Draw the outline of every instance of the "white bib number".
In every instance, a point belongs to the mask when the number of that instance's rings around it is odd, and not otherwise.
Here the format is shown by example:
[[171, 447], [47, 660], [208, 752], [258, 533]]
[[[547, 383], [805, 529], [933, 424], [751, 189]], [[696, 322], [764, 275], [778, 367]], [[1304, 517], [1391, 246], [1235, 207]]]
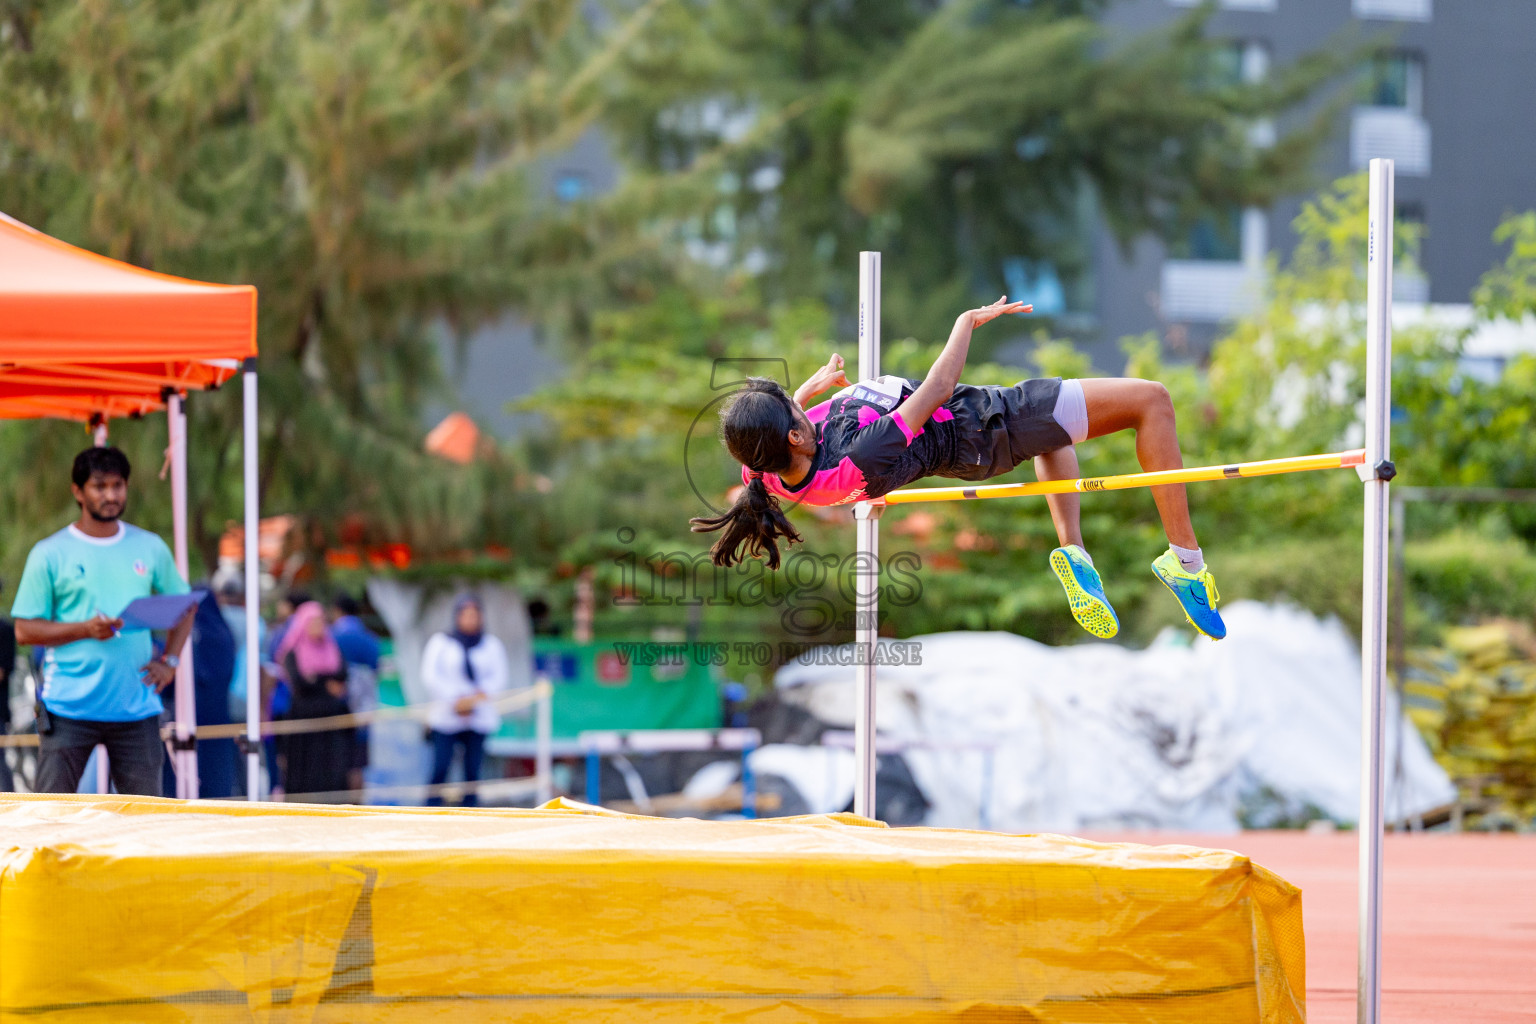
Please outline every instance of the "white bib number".
[[849, 397], [877, 407], [887, 412], [895, 408], [901, 399], [903, 388], [911, 383], [907, 379], [894, 375], [884, 375], [878, 378], [855, 383], [837, 393], [833, 398]]

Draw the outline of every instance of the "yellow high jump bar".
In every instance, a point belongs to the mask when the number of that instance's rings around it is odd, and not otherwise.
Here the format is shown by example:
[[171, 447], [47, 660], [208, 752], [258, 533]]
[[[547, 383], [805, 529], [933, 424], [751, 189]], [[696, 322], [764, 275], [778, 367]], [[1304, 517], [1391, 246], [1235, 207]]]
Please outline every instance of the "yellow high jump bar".
[[1344, 452], [1293, 457], [1233, 464], [1101, 477], [966, 487], [920, 488], [894, 491], [870, 503], [899, 504], [1027, 496], [1130, 489], [1162, 485], [1265, 476], [1317, 470], [1357, 467], [1364, 464], [1365, 450], [1359, 449]]

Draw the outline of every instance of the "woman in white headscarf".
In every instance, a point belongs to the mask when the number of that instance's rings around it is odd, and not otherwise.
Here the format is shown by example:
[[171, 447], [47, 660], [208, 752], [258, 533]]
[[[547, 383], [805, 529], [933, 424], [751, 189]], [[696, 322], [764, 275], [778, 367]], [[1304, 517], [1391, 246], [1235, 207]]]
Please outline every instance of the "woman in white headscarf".
[[[462, 748], [464, 781], [479, 781], [485, 738], [500, 727], [500, 716], [493, 699], [509, 687], [509, 662], [506, 649], [499, 639], [485, 632], [483, 608], [476, 597], [464, 594], [454, 604], [452, 630], [432, 635], [423, 650], [422, 679], [433, 701], [428, 715], [434, 756], [431, 784], [439, 785], [447, 781], [456, 748]], [[462, 801], [465, 806], [477, 806], [478, 796], [471, 790]], [[434, 795], [427, 800], [430, 806], [442, 805], [442, 797]]]

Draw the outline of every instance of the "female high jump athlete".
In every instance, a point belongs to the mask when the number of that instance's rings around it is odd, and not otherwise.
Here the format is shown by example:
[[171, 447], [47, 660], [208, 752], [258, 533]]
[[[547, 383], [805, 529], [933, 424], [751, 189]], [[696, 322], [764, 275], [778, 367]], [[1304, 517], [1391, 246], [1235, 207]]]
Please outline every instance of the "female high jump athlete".
[[[713, 563], [730, 567], [742, 558], [741, 547], [779, 567], [778, 539], [802, 540], [781, 509], [779, 498], [820, 507], [876, 498], [929, 475], [977, 482], [1005, 473], [1031, 458], [1039, 480], [1079, 478], [1074, 443], [1128, 429], [1135, 430], [1138, 461], [1146, 472], [1183, 468], [1173, 405], [1163, 384], [1139, 379], [1031, 379], [1009, 387], [960, 384], [973, 329], [1001, 315], [1028, 311], [1031, 307], [1004, 298], [991, 305], [963, 313], [927, 376], [920, 382], [892, 375], [850, 385], [835, 354], [792, 397], [774, 380], [754, 377], [721, 408], [721, 436], [726, 449], [743, 465], [744, 491], [722, 516], [690, 520], [694, 532], [724, 531], [711, 550]], [[1220, 640], [1227, 630], [1216, 608], [1219, 596], [1191, 523], [1183, 484], [1150, 488], [1171, 547], [1152, 563], [1152, 570], [1179, 602], [1189, 622], [1203, 635]], [[1052, 551], [1048, 563], [1063, 585], [1075, 620], [1095, 637], [1115, 637], [1119, 624], [1080, 533], [1080, 498], [1074, 493], [1046, 497], [1061, 546]], [[843, 387], [831, 400], [806, 410], [808, 401], [833, 386]]]

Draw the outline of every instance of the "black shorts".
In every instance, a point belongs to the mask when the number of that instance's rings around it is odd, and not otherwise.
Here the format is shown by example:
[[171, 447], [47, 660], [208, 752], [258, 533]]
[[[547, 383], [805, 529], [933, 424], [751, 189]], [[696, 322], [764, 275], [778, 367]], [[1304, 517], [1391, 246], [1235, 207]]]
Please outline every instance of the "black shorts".
[[1061, 378], [1028, 379], [1010, 387], [959, 385], [948, 407], [956, 414], [956, 456], [946, 476], [971, 481], [983, 480], [1009, 472], [1023, 462], [1073, 444], [1071, 437], [1055, 418], [1055, 407], [1062, 385]]

